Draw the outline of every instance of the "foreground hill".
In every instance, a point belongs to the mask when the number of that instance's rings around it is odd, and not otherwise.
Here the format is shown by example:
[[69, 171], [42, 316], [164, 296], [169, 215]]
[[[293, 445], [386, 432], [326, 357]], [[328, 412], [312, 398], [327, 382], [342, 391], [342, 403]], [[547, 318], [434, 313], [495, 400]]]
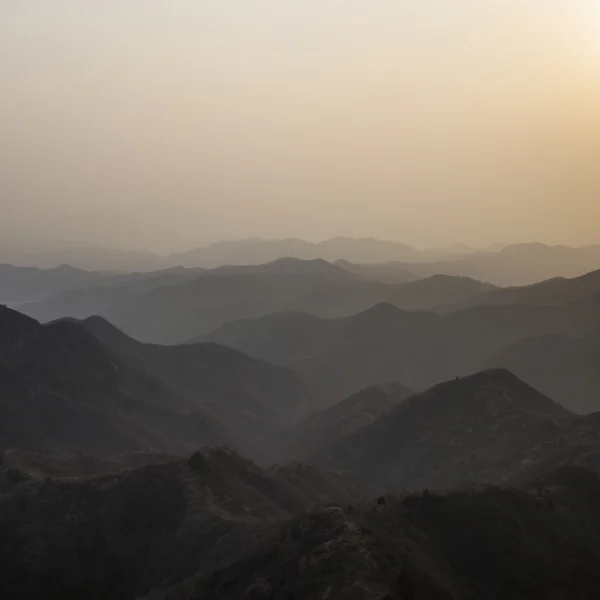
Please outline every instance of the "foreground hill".
[[320, 507], [294, 520], [244, 558], [211, 574], [194, 578], [169, 590], [150, 594], [146, 600], [268, 600], [272, 599], [333, 600], [471, 600], [475, 598], [505, 600], [541, 598], [545, 600], [593, 600], [600, 595], [600, 577], [597, 566], [600, 555], [600, 481], [597, 474], [575, 469], [561, 469], [518, 489], [491, 488], [442, 494], [427, 493], [381, 499], [378, 503]]
[[[351, 317], [339, 319], [320, 319], [310, 315], [294, 313], [270, 315], [260, 319], [238, 321], [225, 325], [203, 338], [235, 348], [256, 357], [289, 367], [302, 375], [319, 394], [332, 402], [339, 401], [365, 387], [387, 381], [399, 381], [413, 389], [424, 389], [438, 382], [475, 372], [483, 365], [493, 366], [492, 357], [503, 348], [519, 340], [540, 335], [582, 335], [599, 322], [594, 311], [582, 311], [578, 307], [530, 306], [491, 306], [477, 307], [445, 315], [421, 312], [404, 312], [389, 304], [382, 304]], [[572, 398], [575, 407], [579, 400]]]
[[369, 387], [326, 410], [311, 416], [283, 433], [279, 441], [283, 455], [292, 458], [302, 458], [366, 426], [396, 405], [414, 393], [397, 382], [384, 385]]
[[81, 326], [94, 335], [115, 356], [128, 365], [151, 374], [165, 386], [198, 407], [208, 411], [238, 434], [243, 439], [250, 440], [254, 448], [265, 444], [274, 434], [306, 417], [312, 409], [306, 385], [291, 371], [248, 356], [238, 351], [212, 343], [175, 346], [163, 346], [141, 343], [129, 337], [100, 317], [92, 317], [81, 322]]
[[[293, 467], [264, 471], [224, 449], [209, 448], [186, 459], [160, 458], [159, 462], [143, 465], [121, 472], [80, 480], [58, 478], [46, 479], [42, 470], [37, 477], [13, 467], [1, 475], [9, 482], [0, 498], [0, 597], [14, 599], [41, 600], [86, 598], [109, 599], [132, 599], [160, 587], [180, 581], [199, 571], [209, 571], [239, 556], [280, 526], [281, 522], [317, 503], [346, 501], [350, 497], [362, 497], [359, 488], [347, 479], [331, 474], [327, 476], [309, 467]], [[40, 470], [47, 461], [30, 457], [19, 464], [35, 463]], [[123, 463], [136, 459], [117, 457], [116, 462]]]
[[562, 464], [575, 464], [597, 469], [600, 465], [600, 416], [579, 417], [573, 414], [518, 379], [507, 371], [493, 370], [445, 383], [406, 400], [369, 425], [315, 453], [309, 462], [331, 469], [354, 471], [368, 479], [380, 489], [393, 490], [422, 488], [451, 489], [474, 483], [506, 484], [519, 483], [539, 476], [554, 466]]
[[55, 323], [45, 326], [15, 311], [0, 306], [0, 449], [15, 447], [54, 454], [80, 452], [103, 454], [135, 450], [139, 448], [176, 453], [188, 452], [204, 444], [225, 444], [246, 451], [245, 443], [238, 439], [208, 411], [177, 394], [143, 371], [111, 354], [103, 344], [84, 328], [73, 322]]

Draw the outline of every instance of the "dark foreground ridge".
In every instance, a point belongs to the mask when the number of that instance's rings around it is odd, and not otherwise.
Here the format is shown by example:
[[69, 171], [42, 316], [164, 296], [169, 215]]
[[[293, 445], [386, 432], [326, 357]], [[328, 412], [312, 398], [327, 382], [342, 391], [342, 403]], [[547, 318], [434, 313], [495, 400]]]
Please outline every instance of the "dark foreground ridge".
[[[103, 600], [324, 600], [449, 600], [496, 599], [595, 600], [600, 595], [600, 478], [596, 472], [565, 466], [524, 485], [508, 488], [477, 486], [445, 494], [426, 489], [403, 495], [387, 495], [366, 503], [355, 480], [300, 465], [264, 470], [222, 448], [208, 448], [186, 459], [138, 454], [99, 459], [79, 457], [54, 461], [31, 453], [10, 452], [3, 455], [0, 482], [0, 580], [1, 597], [19, 600], [73, 600], [83, 598]], [[108, 464], [118, 465], [118, 471], [106, 474]]]

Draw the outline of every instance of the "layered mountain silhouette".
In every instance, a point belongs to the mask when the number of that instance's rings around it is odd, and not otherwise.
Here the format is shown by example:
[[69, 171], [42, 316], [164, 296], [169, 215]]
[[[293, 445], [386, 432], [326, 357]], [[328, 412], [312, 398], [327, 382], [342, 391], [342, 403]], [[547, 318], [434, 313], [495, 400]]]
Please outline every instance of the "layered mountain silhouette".
[[557, 306], [574, 305], [578, 303], [589, 303], [592, 299], [600, 297], [600, 269], [572, 279], [562, 278], [553, 278], [533, 285], [495, 290], [478, 296], [461, 306], [451, 308], [455, 309], [468, 307], [468, 305], [488, 306], [526, 305], [541, 306]]
[[81, 322], [81, 326], [94, 335], [115, 356], [133, 368], [149, 373], [169, 390], [213, 415], [243, 439], [248, 440], [256, 447], [265, 446], [268, 440], [282, 429], [306, 417], [313, 408], [307, 386], [291, 371], [248, 356], [238, 351], [214, 343], [167, 346], [143, 344], [129, 337], [100, 317], [92, 317]]
[[75, 323], [64, 322], [43, 326], [32, 319], [0, 306], [0, 390], [2, 401], [0, 405], [0, 447], [4, 449], [15, 447], [54, 454], [72, 452], [109, 453], [143, 448], [178, 453], [189, 451], [203, 444], [220, 443], [238, 447], [233, 435], [207, 411], [173, 392], [149, 375], [126, 364], [111, 354], [93, 335]]
[[[320, 395], [337, 402], [365, 387], [387, 381], [399, 381], [413, 389], [424, 389], [438, 382], [476, 372], [484, 366], [495, 366], [493, 356], [505, 347], [520, 340], [539, 335], [583, 335], [599, 321], [595, 311], [584, 311], [572, 306], [482, 306], [443, 315], [426, 312], [404, 312], [389, 304], [382, 304], [351, 317], [339, 319], [319, 319], [310, 315], [296, 313], [271, 315], [263, 318], [229, 323], [203, 338], [236, 348], [253, 356], [287, 366], [301, 374]], [[577, 407], [579, 401], [573, 397], [567, 406]]]
[[408, 263], [400, 265], [401, 268], [407, 268], [416, 276], [421, 278], [437, 274], [469, 277], [501, 286], [523, 286], [558, 277], [571, 278], [581, 276], [598, 268], [600, 264], [600, 245], [575, 248], [564, 246], [550, 246], [538, 243], [510, 245], [497, 251], [479, 252], [434, 262], [426, 262], [419, 264]]
[[43, 325], [15, 311], [0, 306], [0, 391], [2, 395], [0, 426], [0, 448], [16, 447], [53, 454], [70, 452], [107, 453], [130, 451], [139, 448], [183, 454], [205, 444], [224, 444], [253, 456], [262, 456], [253, 442], [264, 441], [273, 428], [282, 427], [306, 415], [306, 389], [293, 373], [214, 344], [166, 348], [145, 346], [131, 339], [100, 319], [92, 319], [83, 325], [67, 320]]
[[421, 488], [452, 489], [471, 484], [517, 484], [542, 476], [556, 465], [572, 465], [588, 467], [597, 470], [600, 466], [600, 417], [596, 414], [585, 417], [577, 416], [538, 392], [505, 370], [492, 370], [438, 385], [424, 393], [405, 400], [369, 425], [325, 447], [311, 456], [308, 461], [329, 469], [357, 472], [381, 490], [395, 491]]
[[[600, 245], [577, 248], [565, 246], [551, 246], [539, 243], [519, 244], [505, 247], [497, 246], [481, 251], [459, 244], [445, 248], [418, 250], [402, 243], [369, 239], [335, 238], [318, 243], [313, 243], [298, 239], [268, 240], [254, 238], [242, 240], [219, 242], [185, 252], [162, 256], [148, 252], [135, 252], [95, 247], [88, 244], [65, 245], [60, 248], [47, 248], [42, 251], [2, 248], [0, 262], [45, 268], [68, 264], [81, 269], [125, 272], [140, 271], [146, 272], [182, 266], [192, 268], [202, 267], [210, 269], [225, 265], [256, 265], [274, 261], [285, 256], [303, 260], [324, 259], [331, 262], [341, 260], [360, 265], [374, 265], [373, 272], [388, 280], [394, 270], [412, 273], [412, 278], [422, 278], [438, 274], [469, 277], [503, 286], [526, 285], [554, 277], [575, 277], [597, 268], [600, 263]], [[392, 267], [381, 270], [380, 266], [386, 262]]]

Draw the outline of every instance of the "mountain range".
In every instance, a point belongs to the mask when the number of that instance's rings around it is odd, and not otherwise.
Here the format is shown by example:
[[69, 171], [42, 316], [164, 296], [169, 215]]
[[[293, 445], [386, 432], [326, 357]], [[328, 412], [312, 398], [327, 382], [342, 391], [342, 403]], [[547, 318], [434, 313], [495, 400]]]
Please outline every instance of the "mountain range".
[[[343, 261], [360, 265], [375, 265], [370, 273], [396, 283], [414, 278], [422, 278], [437, 274], [469, 277], [502, 286], [525, 285], [558, 276], [575, 277], [597, 268], [600, 264], [600, 245], [578, 248], [537, 243], [516, 244], [508, 246], [494, 246], [482, 251], [460, 244], [444, 248], [420, 250], [399, 242], [390, 242], [368, 238], [358, 239], [340, 237], [316, 243], [298, 239], [268, 240], [257, 238], [219, 242], [187, 251], [163, 256], [145, 251], [126, 251], [96, 247], [87, 244], [57, 245], [36, 250], [5, 245], [0, 248], [0, 263], [48, 269], [66, 264], [85, 270], [119, 272], [150, 271], [180, 267], [212, 269], [224, 265], [256, 265], [274, 261], [282, 257], [290, 257], [303, 260], [324, 259], [330, 262]], [[377, 266], [388, 263], [385, 267]]]
[[212, 344], [165, 347], [146, 346], [129, 338], [100, 319], [92, 319], [82, 324], [68, 320], [43, 325], [11, 309], [0, 307], [0, 450], [15, 447], [49, 454], [76, 452], [105, 454], [143, 449], [181, 454], [208, 444], [226, 445], [260, 460], [266, 439], [309, 412], [306, 387], [291, 371], [246, 356], [237, 351]]
[[[597, 599], [600, 595], [600, 386], [600, 271], [576, 272], [594, 252], [532, 246], [480, 253], [458, 248], [454, 257], [436, 264], [378, 261], [385, 252], [407, 252], [411, 249], [366, 241], [336, 240], [318, 247], [331, 260], [278, 258], [272, 262], [123, 273], [62, 267], [54, 269], [0, 267], [0, 309], [0, 597], [14, 600], [448, 600]], [[251, 250], [253, 243], [222, 245], [190, 257], [190, 262]], [[372, 263], [334, 259], [343, 248], [376, 256]], [[493, 284], [511, 279], [531, 284], [501, 288]], [[449, 263], [463, 264], [459, 275], [444, 272]], [[266, 256], [278, 243], [256, 242]], [[544, 269], [553, 272], [546, 281], [534, 282]], [[299, 253], [309, 250], [292, 240], [289, 247]]]

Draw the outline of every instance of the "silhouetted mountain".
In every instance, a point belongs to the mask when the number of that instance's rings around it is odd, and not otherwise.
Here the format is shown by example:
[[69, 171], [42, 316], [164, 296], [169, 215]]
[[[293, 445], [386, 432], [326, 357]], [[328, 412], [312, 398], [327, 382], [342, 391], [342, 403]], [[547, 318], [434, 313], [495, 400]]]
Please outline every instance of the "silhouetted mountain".
[[320, 507], [294, 520], [239, 561], [211, 573], [148, 596], [146, 600], [268, 600], [273, 599], [322, 600], [470, 600], [475, 598], [505, 600], [540, 598], [547, 600], [594, 600], [600, 593], [600, 577], [597, 566], [600, 555], [600, 480], [598, 475], [577, 469], [562, 469], [519, 489], [492, 488], [442, 494], [428, 492], [400, 497], [381, 498], [377, 503]]
[[326, 410], [311, 416], [283, 433], [280, 437], [280, 445], [285, 456], [296, 458], [302, 458], [366, 426], [400, 402], [413, 394], [411, 390], [397, 383], [390, 383], [384, 385], [369, 387]]
[[0, 264], [0, 302], [13, 304], [46, 300], [62, 292], [92, 286], [106, 279], [106, 274], [85, 271], [64, 265], [53, 269], [46, 270], [27, 267], [16, 267], [12, 265]]
[[600, 329], [581, 337], [546, 335], [520, 340], [500, 350], [487, 359], [484, 366], [490, 366], [507, 368], [531, 385], [577, 412], [584, 413], [600, 411], [600, 370], [598, 364], [600, 353]]
[[128, 301], [133, 301], [140, 296], [152, 290], [167, 286], [189, 283], [202, 275], [204, 271], [200, 269], [192, 269], [174, 268], [150, 273], [106, 274], [93, 273], [96, 279], [92, 285], [77, 286], [52, 296], [46, 300], [29, 302], [18, 305], [19, 310], [42, 322], [46, 322], [66, 317], [81, 318], [108, 312], [115, 306]]
[[140, 448], [177, 453], [187, 452], [203, 444], [219, 443], [246, 450], [244, 443], [235, 439], [231, 433], [207, 411], [167, 388], [157, 380], [113, 356], [95, 337], [78, 324], [66, 321], [45, 326], [21, 314], [0, 306], [0, 449], [15, 447], [52, 454], [73, 452], [108, 453], [134, 450]]
[[596, 415], [585, 417], [576, 416], [504, 370], [493, 370], [438, 385], [426, 392], [408, 399], [369, 425], [315, 453], [309, 460], [325, 468], [357, 472], [380, 489], [399, 490], [409, 488], [455, 489], [473, 483], [507, 484], [518, 483], [540, 476], [557, 465], [571, 463], [600, 470], [600, 418]]
[[196, 406], [211, 413], [243, 439], [251, 441], [254, 447], [266, 446], [270, 438], [282, 429], [306, 417], [311, 410], [307, 386], [291, 371], [248, 356], [238, 351], [212, 343], [175, 346], [164, 346], [143, 344], [129, 337], [100, 317], [92, 317], [80, 323], [107, 347], [113, 355], [132, 367], [151, 374], [167, 388]]
[[0, 262], [9, 263], [21, 267], [36, 267], [42, 269], [51, 269], [64, 265], [70, 265], [76, 268], [91, 271], [119, 271], [123, 272], [142, 271], [154, 271], [171, 265], [166, 263], [165, 258], [151, 252], [130, 250], [125, 250], [95, 246], [85, 242], [63, 243], [46, 243], [40, 242], [36, 244], [5, 244], [0, 249]]
[[339, 401], [365, 387], [387, 381], [400, 381], [413, 389], [424, 389], [438, 382], [475, 372], [491, 357], [505, 346], [525, 338], [544, 334], [583, 335], [599, 320], [593, 313], [567, 307], [512, 306], [478, 307], [441, 316], [431, 313], [403, 312], [390, 305], [379, 305], [360, 314], [341, 319], [322, 319], [296, 313], [271, 315], [265, 318], [229, 323], [204, 338], [236, 348], [253, 356], [292, 368], [303, 377], [322, 399]]
[[242, 265], [246, 264], [251, 265], [273, 261], [281, 257], [287, 256], [303, 260], [321, 259], [332, 261], [343, 259], [356, 262], [384, 262], [392, 260], [406, 260], [417, 259], [421, 252], [401, 243], [380, 241], [373, 239], [355, 239], [338, 237], [318, 243], [313, 243], [298, 239], [268, 240], [255, 238], [236, 241], [224, 241], [183, 253], [171, 255], [168, 259], [171, 264], [179, 264], [185, 266], [197, 266], [212, 267], [229, 264]]
[[600, 269], [572, 279], [556, 278], [529, 286], [496, 290], [480, 295], [473, 299], [469, 300], [470, 304], [481, 306], [524, 305], [549, 306], [562, 306], [582, 301], [586, 302], [595, 296], [600, 297]]
[[379, 304], [357, 315], [335, 319], [322, 319], [302, 313], [285, 313], [270, 315], [261, 319], [235, 322], [228, 324], [211, 334], [207, 338], [275, 363], [286, 365], [302, 375], [324, 407], [330, 406], [366, 387], [400, 379], [398, 361], [392, 346], [394, 340], [402, 340], [405, 331], [436, 318], [432, 313], [403, 311], [390, 304]]
[[3, 598], [37, 600], [88, 598], [109, 599], [132, 599], [156, 588], [180, 581], [199, 571], [209, 571], [239, 556], [281, 525], [281, 521], [318, 503], [347, 501], [349, 497], [362, 497], [361, 489], [349, 479], [332, 474], [326, 475], [309, 467], [289, 467], [264, 471], [224, 449], [208, 448], [185, 459], [163, 459], [159, 462], [85, 480], [49, 479], [12, 468], [3, 471], [2, 478], [13, 482], [0, 497], [0, 594]]
[[253, 271], [243, 274], [225, 275], [211, 272], [188, 284], [167, 286], [146, 293], [119, 304], [103, 315], [127, 333], [140, 340], [161, 343], [177, 343], [198, 337], [228, 322], [242, 318], [254, 318], [281, 311], [301, 311], [324, 317], [331, 317], [351, 315], [382, 302], [388, 302], [406, 310], [428, 309], [438, 305], [465, 302], [477, 294], [489, 291], [489, 286], [471, 280], [436, 277], [424, 282], [418, 281], [398, 286], [346, 277], [340, 278], [338, 271], [324, 277], [322, 272], [298, 276], [296, 268], [288, 274], [261, 272], [265, 270], [261, 266], [258, 273]]
[[569, 278], [581, 276], [600, 267], [600, 245], [577, 248], [562, 246], [549, 246], [542, 244], [518, 244], [492, 252], [478, 252], [450, 260], [417, 264], [406, 264], [401, 266], [409, 269], [418, 277], [425, 277], [437, 274], [469, 277], [482, 281], [489, 282], [502, 287], [511, 286], [522, 286], [557, 277], [565, 277]]

